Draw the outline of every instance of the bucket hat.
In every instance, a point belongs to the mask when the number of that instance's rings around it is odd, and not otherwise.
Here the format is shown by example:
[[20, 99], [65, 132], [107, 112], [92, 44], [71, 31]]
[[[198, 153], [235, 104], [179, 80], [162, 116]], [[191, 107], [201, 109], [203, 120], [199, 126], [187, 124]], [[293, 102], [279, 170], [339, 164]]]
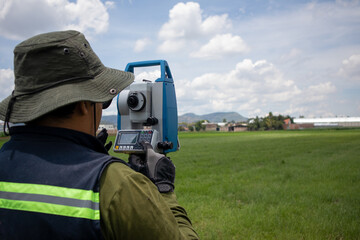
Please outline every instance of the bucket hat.
[[17, 45], [14, 50], [14, 65], [15, 85], [14, 92], [0, 103], [0, 119], [8, 123], [25, 123], [33, 120], [58, 108], [74, 102], [83, 101], [100, 102], [104, 103], [110, 100], [114, 97], [122, 90], [134, 81], [134, 74], [106, 67], [102, 63], [92, 49], [82, 33], [72, 30], [67, 31], [53, 32], [38, 35], [28, 39]]

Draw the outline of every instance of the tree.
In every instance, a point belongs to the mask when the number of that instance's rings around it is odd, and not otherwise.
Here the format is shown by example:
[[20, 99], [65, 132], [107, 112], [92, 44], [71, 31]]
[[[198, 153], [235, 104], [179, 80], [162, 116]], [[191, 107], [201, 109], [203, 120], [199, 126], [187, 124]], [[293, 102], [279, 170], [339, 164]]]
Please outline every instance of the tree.
[[195, 129], [196, 131], [205, 130], [205, 126], [201, 123], [204, 123], [206, 121], [204, 120], [200, 120], [202, 121], [197, 121], [195, 124]]
[[259, 123], [261, 122], [258, 116], [256, 116], [256, 118], [249, 119], [248, 122], [248, 129], [252, 131], [255, 130], [255, 131], [260, 129], [261, 125], [260, 127], [261, 124]]
[[194, 127], [192, 125], [188, 127], [191, 132], [195, 131], [194, 130]]
[[184, 126], [179, 126], [178, 129], [178, 131], [185, 131], [185, 130]]
[[283, 128], [284, 120], [288, 118], [290, 118], [290, 119], [293, 124], [293, 118], [288, 115], [286, 116], [280, 115], [276, 116], [271, 113], [273, 112], [269, 112], [268, 116], [264, 118], [259, 118], [258, 116], [255, 118], [249, 119], [248, 124], [248, 129], [252, 131], [263, 130], [282, 130]]

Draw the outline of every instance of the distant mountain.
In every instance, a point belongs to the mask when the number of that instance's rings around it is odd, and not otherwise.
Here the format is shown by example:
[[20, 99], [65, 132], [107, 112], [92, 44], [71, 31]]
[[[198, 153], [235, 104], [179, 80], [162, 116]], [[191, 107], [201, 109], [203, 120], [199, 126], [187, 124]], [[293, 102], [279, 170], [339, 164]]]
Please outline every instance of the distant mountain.
[[116, 126], [117, 126], [117, 115], [110, 115], [106, 116], [102, 116], [101, 123], [104, 124], [112, 124]]
[[190, 123], [196, 122], [202, 120], [207, 120], [210, 122], [216, 123], [223, 122], [224, 118], [228, 122], [234, 121], [236, 122], [247, 121], [247, 118], [235, 112], [214, 112], [216, 113], [212, 113], [203, 115], [197, 115], [193, 113], [187, 113], [178, 117], [178, 121], [179, 123], [183, 122]]
[[[223, 119], [226, 119], [227, 122], [235, 121], [236, 122], [247, 121], [247, 118], [235, 112], [214, 112], [216, 113], [212, 113], [203, 115], [197, 115], [193, 113], [187, 113], [178, 117], [178, 122], [181, 123], [193, 123], [202, 120], [207, 120], [210, 122], [216, 123], [223, 122]], [[104, 124], [112, 124], [116, 126], [117, 126], [117, 115], [110, 115], [106, 116], [102, 116], [101, 123]]]

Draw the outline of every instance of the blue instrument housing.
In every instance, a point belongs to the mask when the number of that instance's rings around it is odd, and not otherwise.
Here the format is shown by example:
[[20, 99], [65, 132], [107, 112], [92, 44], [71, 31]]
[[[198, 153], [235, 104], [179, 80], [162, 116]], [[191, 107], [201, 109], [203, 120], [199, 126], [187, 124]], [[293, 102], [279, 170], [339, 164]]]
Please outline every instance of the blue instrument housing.
[[[153, 100], [152, 109], [152, 115], [159, 119], [159, 123], [151, 127], [159, 132], [160, 142], [170, 142], [173, 144], [172, 148], [167, 149], [162, 151], [162, 153], [165, 153], [177, 151], [179, 149], [178, 134], [178, 120], [177, 103], [174, 82], [168, 63], [164, 60], [152, 60], [150, 61], [146, 61], [132, 62], [127, 64], [125, 71], [134, 73], [134, 68], [157, 66], [160, 66], [161, 75], [160, 78], [156, 79], [153, 85], [152, 102]], [[119, 109], [119, 93], [117, 102], [118, 104], [118, 113], [117, 126], [118, 130], [121, 130], [129, 126], [122, 126], [122, 116]], [[162, 97], [158, 96], [162, 93]]]

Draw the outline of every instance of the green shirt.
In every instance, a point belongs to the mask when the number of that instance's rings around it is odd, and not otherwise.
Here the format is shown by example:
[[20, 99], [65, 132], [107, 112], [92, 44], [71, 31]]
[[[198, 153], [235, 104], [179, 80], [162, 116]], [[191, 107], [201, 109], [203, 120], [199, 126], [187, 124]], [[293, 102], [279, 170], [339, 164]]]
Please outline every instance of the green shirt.
[[199, 239], [197, 234], [193, 228], [185, 210], [177, 202], [175, 193], [171, 193], [161, 194], [153, 183], [145, 176], [134, 171], [124, 164], [116, 162], [110, 164], [103, 172], [100, 183], [100, 203], [101, 225], [102, 232], [106, 239], [155, 239], [159, 240], [164, 239], [168, 240], [183, 239]]

